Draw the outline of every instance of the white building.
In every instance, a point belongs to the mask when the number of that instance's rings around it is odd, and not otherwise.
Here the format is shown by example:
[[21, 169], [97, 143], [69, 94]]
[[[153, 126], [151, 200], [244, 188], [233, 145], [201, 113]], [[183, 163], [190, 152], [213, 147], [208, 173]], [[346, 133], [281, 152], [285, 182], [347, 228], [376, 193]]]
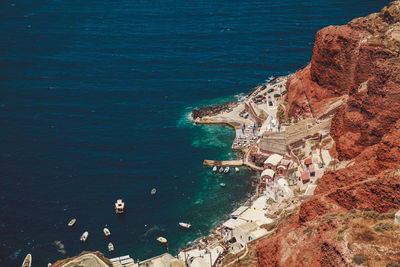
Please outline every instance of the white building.
[[233, 235], [236, 239], [237, 241], [245, 243], [249, 242], [253, 240], [251, 236], [250, 237], [250, 233], [256, 230], [257, 230], [258, 226], [256, 223], [252, 222], [245, 222], [241, 224], [233, 229]]
[[238, 242], [242, 241], [243, 243], [247, 243], [266, 235], [269, 232], [265, 229], [259, 228], [257, 224], [253, 222], [245, 222], [237, 226], [233, 231], [233, 235], [236, 239]]
[[264, 165], [265, 168], [274, 170], [275, 172], [277, 169], [278, 164], [282, 161], [283, 157], [282, 155], [276, 154], [272, 154], [265, 160]]
[[261, 174], [261, 178], [264, 183], [267, 180], [273, 180], [275, 176], [275, 171], [271, 169], [268, 169], [268, 168], [264, 170], [263, 171]]

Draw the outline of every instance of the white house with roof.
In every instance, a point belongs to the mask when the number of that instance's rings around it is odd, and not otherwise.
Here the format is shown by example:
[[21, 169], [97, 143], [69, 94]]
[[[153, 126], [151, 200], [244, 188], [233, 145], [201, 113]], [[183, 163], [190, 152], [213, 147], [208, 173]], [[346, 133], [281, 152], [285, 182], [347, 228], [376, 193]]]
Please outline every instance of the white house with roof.
[[239, 225], [233, 229], [233, 235], [237, 241], [241, 241], [245, 243], [246, 243], [252, 240], [253, 239], [249, 238], [251, 232], [255, 231], [258, 227], [256, 223], [252, 222], [243, 222], [243, 223]]
[[242, 241], [243, 243], [247, 243], [266, 235], [269, 232], [265, 229], [261, 228], [259, 228], [257, 224], [253, 222], [244, 222], [236, 227], [233, 231], [233, 235], [238, 242]]
[[261, 174], [261, 181], [264, 182], [273, 180], [275, 176], [275, 171], [271, 169], [265, 169]]
[[265, 160], [264, 164], [264, 168], [268, 169], [272, 169], [272, 170], [276, 171], [279, 163], [282, 161], [283, 157], [282, 155], [276, 154], [272, 154]]

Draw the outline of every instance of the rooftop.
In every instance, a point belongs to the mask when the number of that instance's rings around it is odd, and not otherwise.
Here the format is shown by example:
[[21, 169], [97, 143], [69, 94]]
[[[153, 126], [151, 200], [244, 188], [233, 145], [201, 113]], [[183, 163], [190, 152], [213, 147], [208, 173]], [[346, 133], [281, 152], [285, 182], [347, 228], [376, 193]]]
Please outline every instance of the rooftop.
[[264, 163], [265, 164], [270, 164], [274, 166], [277, 166], [279, 163], [283, 158], [284, 157], [278, 154], [273, 154], [267, 158]]
[[309, 172], [303, 172], [301, 176], [301, 179], [304, 181], [310, 180], [310, 176]]
[[271, 169], [265, 169], [261, 174], [262, 177], [267, 176], [272, 178], [273, 176], [274, 178], [275, 173], [276, 172]]

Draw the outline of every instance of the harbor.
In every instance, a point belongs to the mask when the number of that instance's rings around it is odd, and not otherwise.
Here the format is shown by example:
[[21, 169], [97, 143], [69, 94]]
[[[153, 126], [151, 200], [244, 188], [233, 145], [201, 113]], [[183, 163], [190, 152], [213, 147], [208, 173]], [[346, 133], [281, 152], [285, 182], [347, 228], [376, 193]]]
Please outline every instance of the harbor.
[[[143, 261], [136, 261], [137, 266], [178, 266], [199, 267], [229, 266], [241, 261], [251, 262], [256, 260], [253, 256], [248, 254], [249, 248], [253, 248], [257, 242], [273, 234], [277, 226], [285, 218], [298, 211], [301, 202], [312, 196], [318, 179], [322, 176], [325, 171], [343, 166], [334, 164], [328, 152], [332, 143], [329, 136], [330, 119], [329, 115], [324, 120], [311, 118], [297, 122], [286, 121], [282, 114], [282, 110], [285, 105], [280, 96], [286, 94], [285, 84], [288, 76], [276, 78], [269, 83], [259, 86], [242, 102], [230, 104], [227, 110], [223, 109], [221, 113], [210, 115], [205, 118], [196, 118], [196, 124], [225, 124], [231, 126], [235, 131], [235, 137], [231, 148], [241, 151], [242, 158], [231, 160], [204, 160], [203, 165], [210, 173], [231, 174], [230, 167], [236, 167], [233, 173], [241, 171], [238, 167], [245, 166], [258, 174], [257, 179], [249, 195], [248, 199], [231, 212], [228, 219], [223, 221], [214, 228], [208, 236], [203, 236], [192, 244], [183, 248], [174, 256], [168, 253]], [[164, 239], [163, 243], [168, 244], [168, 240]], [[226, 183], [221, 183], [221, 187], [225, 187]]]

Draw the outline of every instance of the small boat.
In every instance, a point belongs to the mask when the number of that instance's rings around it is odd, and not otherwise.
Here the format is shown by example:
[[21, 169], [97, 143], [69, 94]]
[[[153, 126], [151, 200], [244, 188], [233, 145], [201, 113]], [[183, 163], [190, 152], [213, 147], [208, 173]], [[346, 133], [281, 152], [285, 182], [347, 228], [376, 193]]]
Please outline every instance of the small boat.
[[219, 173], [223, 173], [224, 172], [224, 168], [222, 167], [220, 167], [219, 172]]
[[157, 241], [163, 244], [166, 244], [167, 243], [167, 239], [163, 237], [159, 237], [158, 236]]
[[105, 235], [106, 236], [110, 236], [111, 234], [108, 228], [104, 228], [103, 231]]
[[221, 188], [222, 187], [225, 187], [227, 185], [224, 183], [220, 183]]
[[71, 227], [75, 224], [76, 220], [74, 217], [73, 220], [72, 218], [68, 224], [69, 227]]
[[124, 201], [123, 203], [122, 199], [118, 199], [115, 203], [115, 209], [116, 213], [123, 213], [124, 211]]
[[217, 172], [218, 169], [217, 166], [214, 166], [213, 168], [213, 172]]
[[111, 251], [109, 252], [114, 251], [114, 245], [110, 242], [108, 245], [108, 250]]
[[235, 167], [235, 171], [237, 174], [240, 170], [238, 167]]
[[88, 232], [86, 232], [88, 231], [84, 232], [80, 238], [80, 241], [85, 242], [86, 242], [86, 241], [88, 237]]
[[189, 223], [179, 222], [179, 226], [183, 227], [181, 228], [190, 229], [191, 228], [191, 224]]
[[151, 191], [151, 195], [155, 195], [157, 191], [154, 187]]
[[31, 254], [27, 254], [23, 262], [21, 267], [31, 267], [32, 259], [32, 258]]
[[229, 173], [230, 169], [229, 167], [226, 167], [224, 171], [225, 174]]

